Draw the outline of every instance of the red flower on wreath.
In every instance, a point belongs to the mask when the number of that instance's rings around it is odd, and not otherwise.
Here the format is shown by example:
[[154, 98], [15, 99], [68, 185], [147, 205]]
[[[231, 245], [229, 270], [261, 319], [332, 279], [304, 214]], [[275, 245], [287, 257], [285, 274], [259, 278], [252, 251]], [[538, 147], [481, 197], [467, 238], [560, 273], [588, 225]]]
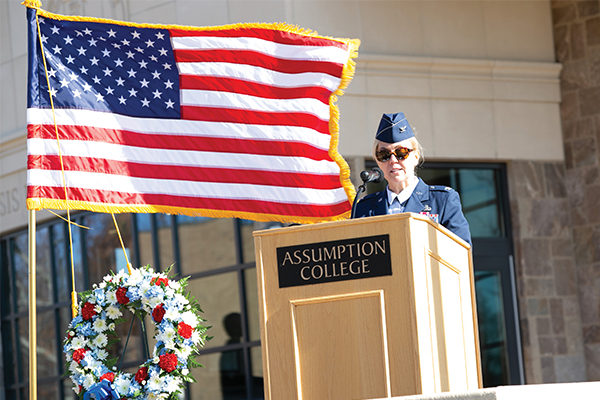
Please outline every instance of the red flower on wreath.
[[106, 379], [111, 382], [113, 382], [115, 375], [114, 373], [110, 372], [104, 374], [100, 377], [100, 381]]
[[89, 350], [81, 348], [74, 351], [72, 357], [75, 362], [80, 363], [82, 359], [83, 359], [85, 354], [85, 353]]
[[164, 304], [165, 303], [161, 303], [154, 308], [152, 312], [153, 319], [158, 323], [162, 322], [163, 317], [165, 313]]
[[156, 277], [151, 280], [151, 284], [155, 284], [157, 286], [161, 286], [161, 284], [164, 284], [165, 287], [168, 287], [168, 280], [169, 279], [165, 278]]
[[148, 367], [142, 367], [140, 368], [139, 368], [135, 375], [135, 379], [139, 384], [143, 384], [141, 383], [148, 378]]
[[88, 302], [86, 302], [82, 307], [81, 314], [82, 312], [82, 318], [85, 320], [89, 320], [91, 319], [97, 314], [95, 310], [95, 304]]
[[118, 303], [123, 305], [129, 303], [130, 300], [129, 299], [126, 294], [127, 293], [127, 289], [124, 287], [119, 287], [116, 291], [116, 295]]
[[178, 325], [178, 331], [179, 335], [186, 339], [188, 339], [191, 337], [193, 329], [191, 326], [181, 321]]
[[167, 372], [171, 372], [176, 369], [177, 363], [177, 356], [173, 353], [166, 353], [164, 354], [159, 356], [159, 367], [165, 371]]

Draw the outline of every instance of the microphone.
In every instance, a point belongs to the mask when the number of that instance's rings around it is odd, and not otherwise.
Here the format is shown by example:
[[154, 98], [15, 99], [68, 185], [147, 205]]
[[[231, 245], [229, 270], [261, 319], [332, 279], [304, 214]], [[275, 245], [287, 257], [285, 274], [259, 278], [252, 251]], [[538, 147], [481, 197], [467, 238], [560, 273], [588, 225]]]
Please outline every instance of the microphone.
[[351, 218], [354, 218], [356, 213], [356, 208], [360, 194], [366, 190], [367, 183], [373, 182], [378, 183], [383, 180], [383, 173], [381, 169], [375, 167], [368, 171], [362, 171], [360, 174], [363, 184], [359, 186], [354, 200], [352, 205], [351, 212]]
[[373, 168], [369, 171], [361, 171], [360, 176], [364, 184], [372, 182], [377, 183], [381, 182], [383, 178], [383, 173], [380, 168], [374, 167], [376, 168]]

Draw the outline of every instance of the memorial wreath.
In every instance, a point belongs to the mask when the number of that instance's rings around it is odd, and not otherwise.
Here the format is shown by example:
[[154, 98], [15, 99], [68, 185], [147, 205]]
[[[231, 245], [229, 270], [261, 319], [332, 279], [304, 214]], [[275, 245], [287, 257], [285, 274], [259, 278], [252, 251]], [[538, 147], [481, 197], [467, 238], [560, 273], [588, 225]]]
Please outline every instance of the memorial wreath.
[[[105, 276], [100, 284], [94, 285], [92, 290], [82, 293], [77, 315], [72, 320], [69, 326], [63, 349], [66, 357], [68, 372], [74, 384], [74, 391], [86, 400], [92, 396], [98, 399], [176, 399], [184, 387], [184, 383], [193, 381], [190, 369], [198, 365], [194, 358], [207, 339], [206, 326], [202, 325], [201, 310], [195, 299], [185, 290], [187, 278], [176, 281], [169, 279], [165, 273], [157, 273], [148, 266], [132, 270], [130, 274], [123, 271]], [[110, 358], [106, 348], [111, 339], [117, 338], [115, 327], [124, 320], [123, 313], [126, 309], [142, 320], [150, 313], [155, 326], [155, 345], [151, 357], [138, 367], [136, 374], [119, 371], [116, 365], [117, 358]]]

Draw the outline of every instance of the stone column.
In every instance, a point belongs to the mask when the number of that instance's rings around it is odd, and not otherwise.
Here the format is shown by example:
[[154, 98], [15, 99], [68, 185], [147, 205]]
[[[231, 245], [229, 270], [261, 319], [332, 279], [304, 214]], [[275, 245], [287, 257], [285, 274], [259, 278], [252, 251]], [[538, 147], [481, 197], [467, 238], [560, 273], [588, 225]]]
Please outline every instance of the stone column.
[[565, 169], [561, 162], [540, 162], [520, 161], [507, 164], [511, 212], [515, 249], [516, 268], [519, 308], [526, 384], [586, 381], [585, 369], [577, 274], [570, 219], [569, 202], [564, 183]]
[[580, 305], [587, 380], [600, 380], [600, 1], [565, 1], [551, 0], [556, 59], [563, 64], [561, 80], [561, 111], [565, 157], [565, 183], [570, 215], [577, 279], [578, 296]]

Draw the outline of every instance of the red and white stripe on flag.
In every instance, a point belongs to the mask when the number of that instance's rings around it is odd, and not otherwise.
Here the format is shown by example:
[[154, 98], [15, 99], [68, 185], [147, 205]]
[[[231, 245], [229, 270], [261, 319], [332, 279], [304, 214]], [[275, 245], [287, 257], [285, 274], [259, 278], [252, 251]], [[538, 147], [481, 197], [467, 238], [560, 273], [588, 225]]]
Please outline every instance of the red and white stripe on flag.
[[57, 208], [83, 209], [104, 212], [158, 212], [214, 217], [225, 217], [305, 223], [347, 218], [354, 195], [347, 164], [338, 152], [338, 111], [335, 101], [352, 78], [359, 40], [326, 38], [285, 24], [247, 24], [202, 28], [141, 24], [58, 15], [39, 10], [28, 9], [29, 31], [28, 148], [28, 209]]

